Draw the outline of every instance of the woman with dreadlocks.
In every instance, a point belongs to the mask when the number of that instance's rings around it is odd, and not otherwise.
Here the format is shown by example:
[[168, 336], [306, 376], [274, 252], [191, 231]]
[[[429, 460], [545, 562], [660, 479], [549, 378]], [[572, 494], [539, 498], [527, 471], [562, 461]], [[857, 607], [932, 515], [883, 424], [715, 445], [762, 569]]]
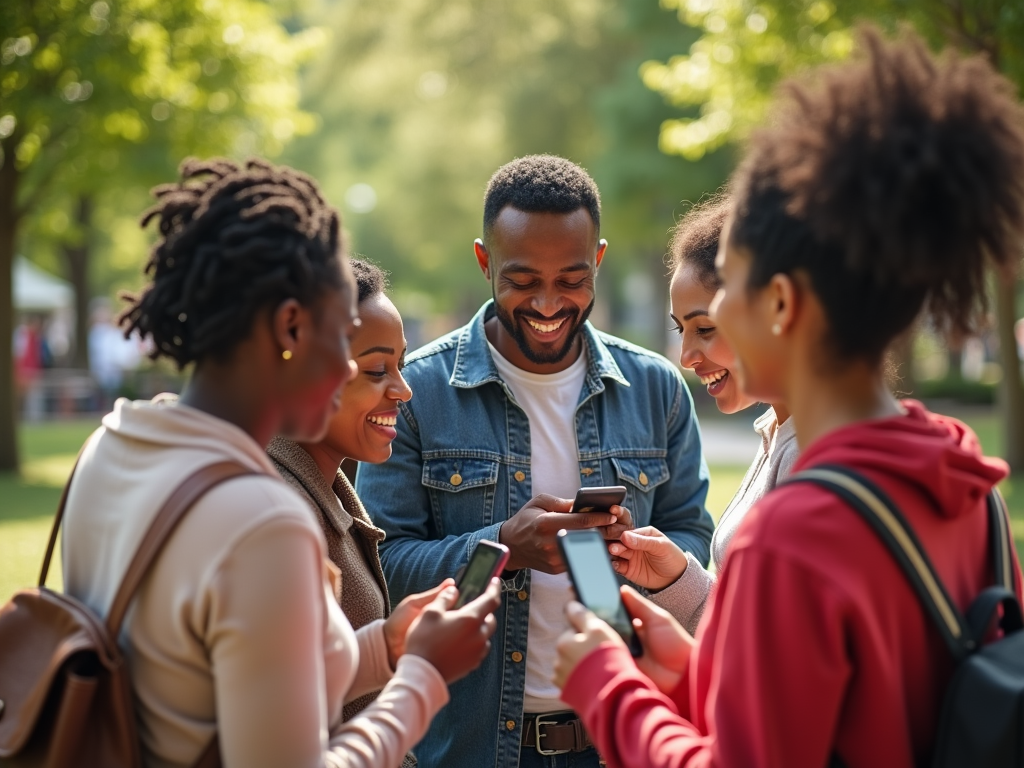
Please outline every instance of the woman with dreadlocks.
[[[734, 372], [747, 396], [788, 405], [802, 452], [794, 473], [836, 466], [857, 472], [894, 501], [949, 594], [948, 616], [963, 613], [996, 577], [985, 498], [1008, 471], [1003, 461], [982, 456], [977, 438], [966, 425], [891, 396], [885, 377], [884, 352], [924, 309], [941, 328], [970, 328], [985, 300], [986, 267], [1019, 262], [1024, 229], [1024, 113], [1008, 84], [982, 58], [932, 57], [921, 40], [910, 33], [893, 43], [866, 29], [859, 60], [817, 72], [807, 84], [790, 84], [782, 114], [753, 141], [729, 188], [734, 200], [716, 263], [722, 282], [710, 312], [735, 354]], [[943, 695], [954, 671], [954, 656], [894, 556], [866, 520], [830, 489], [804, 482], [781, 485], [754, 505], [731, 540], [715, 593], [693, 640], [660, 610], [624, 586], [624, 601], [641, 624], [646, 655], [635, 663], [614, 631], [575, 602], [567, 608], [572, 629], [559, 640], [558, 682], [564, 699], [582, 718], [610, 767], [815, 768], [838, 763], [850, 768], [905, 768], [932, 764]], [[1022, 577], [1013, 548], [999, 575], [1021, 599]]]
[[[310, 443], [323, 437], [343, 387], [354, 373], [348, 341], [356, 324], [355, 286], [341, 245], [339, 219], [307, 176], [265, 162], [189, 161], [182, 164], [181, 181], [155, 189], [159, 203], [144, 216], [143, 224], [156, 219], [160, 233], [147, 268], [151, 281], [120, 318], [124, 329], [152, 339], [154, 355], [193, 369], [181, 397], [159, 396], [149, 403], [120, 400], [85, 446], [70, 486], [65, 522], [63, 559], [66, 590], [104, 617], [143, 534], [174, 490], [200, 468], [229, 460], [250, 472], [218, 484], [190, 508], [145, 576], [122, 631], [142, 735], [143, 764], [151, 767], [222, 763], [227, 766], [397, 766], [447, 700], [447, 684], [474, 669], [488, 650], [498, 598], [496, 585], [464, 610], [448, 611], [456, 590], [448, 583], [400, 604], [390, 618], [353, 631], [335, 599], [324, 537], [305, 500], [280, 480], [264, 450], [275, 434]], [[343, 724], [345, 702], [383, 687], [378, 700]]]

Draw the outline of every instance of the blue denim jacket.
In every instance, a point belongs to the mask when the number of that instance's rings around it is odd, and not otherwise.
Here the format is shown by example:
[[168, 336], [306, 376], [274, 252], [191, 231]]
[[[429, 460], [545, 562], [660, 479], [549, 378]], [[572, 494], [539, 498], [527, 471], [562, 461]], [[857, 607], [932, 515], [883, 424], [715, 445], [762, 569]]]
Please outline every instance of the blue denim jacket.
[[[488, 301], [469, 324], [410, 354], [403, 372], [415, 394], [410, 403], [401, 403], [392, 458], [383, 465], [360, 464], [356, 488], [376, 523], [387, 533], [379, 551], [393, 601], [432, 587], [464, 566], [479, 539], [498, 540], [498, 528], [532, 498], [529, 421], [500, 377], [487, 346], [483, 322], [495, 312]], [[662, 357], [595, 330], [588, 322], [581, 333], [587, 348], [587, 372], [576, 413], [580, 482], [582, 486], [623, 485], [629, 489], [625, 503], [638, 527], [653, 524], [706, 565], [714, 523], [705, 509], [708, 475], [690, 394], [676, 367]], [[495, 613], [498, 624], [491, 651], [478, 670], [451, 686], [451, 701], [434, 720], [428, 733], [414, 751], [422, 768], [513, 768], [519, 764], [525, 678], [525, 658], [528, 636], [530, 573], [526, 568], [503, 583], [504, 602]]]

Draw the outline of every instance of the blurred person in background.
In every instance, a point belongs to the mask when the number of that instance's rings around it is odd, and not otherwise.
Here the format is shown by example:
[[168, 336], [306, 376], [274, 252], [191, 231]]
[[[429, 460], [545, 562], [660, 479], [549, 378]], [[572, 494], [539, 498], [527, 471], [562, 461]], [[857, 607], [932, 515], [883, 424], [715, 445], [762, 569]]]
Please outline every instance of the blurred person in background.
[[[340, 570], [335, 596], [355, 630], [391, 614], [387, 587], [377, 549], [385, 533], [374, 525], [346, 476], [339, 470], [343, 459], [374, 463], [384, 462], [390, 457], [398, 402], [407, 402], [413, 393], [402, 376], [406, 346], [401, 316], [385, 293], [387, 278], [378, 266], [356, 259], [349, 260], [357, 288], [359, 326], [351, 333], [350, 348], [358, 371], [342, 392], [339, 409], [331, 419], [325, 437], [317, 443], [301, 443], [276, 436], [266, 449], [281, 477], [304, 497], [316, 514], [326, 538], [328, 557]], [[348, 703], [343, 712], [348, 721], [375, 699], [379, 692], [372, 692]], [[384, 626], [399, 634], [405, 634], [402, 623]], [[410, 756], [408, 764], [416, 763]]]
[[[671, 317], [681, 338], [680, 365], [694, 371], [723, 414], [739, 413], [759, 402], [742, 391], [734, 373], [735, 355], [708, 310], [721, 283], [714, 268], [720, 237], [731, 207], [729, 197], [720, 194], [692, 208], [678, 224], [669, 248]], [[715, 575], [656, 528], [651, 526], [622, 533], [620, 541], [609, 544], [615, 570], [629, 581], [653, 591], [652, 600], [669, 611], [692, 635], [695, 631], [715, 582]], [[711, 558], [716, 572], [721, 572], [729, 544], [752, 505], [788, 476], [799, 455], [795, 431], [786, 406], [776, 403], [753, 422], [761, 441], [758, 451], [740, 486], [720, 518], [711, 543]]]
[[[432, 768], [509, 768], [530, 766], [597, 768], [600, 759], [575, 714], [551, 682], [556, 639], [567, 626], [562, 609], [573, 593], [554, 539], [560, 528], [598, 528], [610, 540], [634, 525], [655, 525], [704, 566], [714, 524], [704, 507], [708, 477], [690, 394], [676, 366], [658, 355], [593, 329], [587, 321], [595, 300], [595, 281], [608, 244], [600, 238], [600, 198], [595, 183], [582, 168], [562, 158], [543, 155], [520, 158], [495, 171], [484, 194], [483, 239], [474, 243], [476, 259], [494, 294], [468, 324], [409, 356], [405, 374], [417, 397], [399, 404], [393, 457], [385, 464], [360, 464], [356, 488], [387, 535], [380, 548], [393, 600], [458, 573], [482, 538], [501, 542], [511, 550], [495, 650], [474, 674], [452, 687], [452, 703], [441, 712], [415, 752], [420, 764]], [[620, 485], [628, 488], [625, 502], [610, 511], [568, 514], [579, 486]]]
[[[886, 378], [885, 349], [925, 310], [937, 326], [970, 332], [984, 306], [988, 263], [999, 267], [1019, 258], [1024, 229], [1024, 113], [1010, 86], [982, 57], [931, 56], [922, 40], [909, 32], [891, 43], [869, 28], [860, 35], [860, 56], [851, 63], [816, 71], [813, 80], [789, 83], [773, 126], [757, 133], [730, 186], [734, 205], [716, 262], [722, 283], [710, 313], [735, 354], [734, 373], [747, 397], [789, 404], [802, 454], [793, 471], [829, 464], [851, 467], [881, 488], [900, 509], [959, 612], [995, 581], [986, 496], [1008, 473], [1004, 461], [983, 456], [977, 438], [965, 424], [892, 396]], [[754, 506], [733, 538], [711, 605], [694, 641], [667, 614], [625, 586], [621, 591], [640, 627], [646, 655], [635, 662], [615, 632], [576, 602], [566, 608], [574, 627], [559, 642], [558, 682], [613, 768], [659, 766], [902, 768], [930, 764], [945, 690], [954, 668], [953, 655], [896, 559], [869, 523], [830, 490], [811, 484], [781, 485]], [[1011, 558], [1015, 596], [1021, 600], [1022, 578], [1016, 553]]]
[[138, 367], [141, 360], [141, 353], [137, 337], [126, 338], [124, 333], [115, 323], [109, 300], [100, 297], [93, 302], [90, 327], [88, 337], [90, 372], [100, 388], [104, 400], [103, 409], [108, 408], [120, 393], [126, 372], [131, 371]]
[[[217, 749], [224, 767], [341, 766], [396, 768], [448, 698], [447, 684], [475, 668], [488, 651], [499, 597], [497, 579], [483, 596], [460, 610], [450, 610], [458, 590], [444, 583], [400, 603], [390, 617], [354, 631], [336, 601], [336, 568], [326, 559], [327, 544], [306, 500], [280, 479], [264, 449], [275, 434], [308, 444], [321, 441], [355, 368], [348, 343], [358, 323], [354, 283], [341, 245], [339, 216], [323, 200], [313, 180], [290, 169], [252, 159], [243, 166], [227, 160], [187, 160], [179, 182], [155, 188], [158, 203], [142, 219], [159, 224], [159, 236], [146, 269], [152, 280], [121, 316], [122, 327], [154, 342], [154, 355], [194, 368], [180, 398], [164, 394], [150, 401], [119, 400], [87, 443], [70, 485], [64, 525], [63, 559], [66, 590], [104, 618], [138, 544], [165, 499], [200, 468], [228, 460], [252, 471], [221, 483], [199, 499], [176, 527], [137, 592], [120, 637], [129, 663], [145, 766], [192, 766], [199, 756]], [[343, 704], [380, 688], [378, 699], [349, 721], [343, 721]]]

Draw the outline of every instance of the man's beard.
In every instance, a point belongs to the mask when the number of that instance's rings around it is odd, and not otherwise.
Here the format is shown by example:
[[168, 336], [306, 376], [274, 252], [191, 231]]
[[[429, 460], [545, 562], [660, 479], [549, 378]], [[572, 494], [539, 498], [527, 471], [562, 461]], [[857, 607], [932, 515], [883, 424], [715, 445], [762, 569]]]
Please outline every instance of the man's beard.
[[[524, 356], [531, 362], [537, 364], [553, 364], [562, 361], [572, 349], [583, 325], [589, 316], [594, 306], [594, 298], [581, 314], [578, 310], [561, 312], [552, 317], [516, 310], [511, 315], [495, 300], [494, 304], [496, 316], [506, 331], [513, 339]], [[562, 347], [556, 350], [539, 352], [530, 346], [529, 339], [518, 320], [529, 318], [542, 323], [550, 323], [563, 318], [571, 324]]]

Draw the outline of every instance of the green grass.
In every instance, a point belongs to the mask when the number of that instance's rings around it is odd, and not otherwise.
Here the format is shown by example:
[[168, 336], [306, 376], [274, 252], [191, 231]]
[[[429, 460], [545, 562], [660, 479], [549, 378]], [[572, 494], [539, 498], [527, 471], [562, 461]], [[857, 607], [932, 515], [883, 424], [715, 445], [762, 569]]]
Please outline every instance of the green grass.
[[[61, 489], [81, 445], [98, 424], [98, 420], [26, 424], [20, 433], [23, 467], [21, 476], [0, 473], [0, 605], [15, 591], [35, 583]], [[711, 466], [711, 484], [707, 504], [716, 522], [743, 478], [745, 466]], [[1007, 499], [1018, 553], [1024, 555], [1024, 478], [1004, 483], [1001, 488]], [[1000, 426], [996, 415], [971, 413], [968, 420], [977, 433], [987, 454], [998, 455], [1000, 448]], [[61, 584], [59, 549], [48, 581], [52, 586]]]
[[[19, 434], [23, 468], [21, 476], [0, 473], [0, 603], [5, 602], [14, 591], [36, 583], [43, 555], [62, 487], [72, 467], [79, 448], [98, 423], [97, 419], [24, 425]], [[61, 585], [59, 546], [47, 581], [52, 585]]]

